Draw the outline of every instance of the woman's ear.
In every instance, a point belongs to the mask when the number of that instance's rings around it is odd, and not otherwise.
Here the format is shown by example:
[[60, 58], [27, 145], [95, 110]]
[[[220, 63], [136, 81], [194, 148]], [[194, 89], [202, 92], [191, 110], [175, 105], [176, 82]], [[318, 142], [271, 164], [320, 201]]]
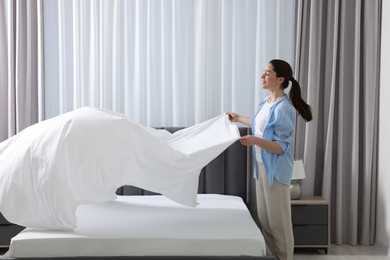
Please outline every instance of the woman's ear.
[[281, 84], [283, 84], [285, 80], [285, 78], [283, 77], [278, 77], [278, 82]]

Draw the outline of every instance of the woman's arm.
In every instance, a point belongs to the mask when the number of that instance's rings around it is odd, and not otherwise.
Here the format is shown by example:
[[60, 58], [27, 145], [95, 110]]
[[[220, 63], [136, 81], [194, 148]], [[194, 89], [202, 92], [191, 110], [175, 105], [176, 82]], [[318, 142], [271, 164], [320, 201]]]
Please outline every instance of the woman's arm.
[[[274, 112], [279, 114], [275, 117], [278, 118], [278, 122], [274, 123], [274, 131], [272, 136], [269, 136], [270, 133], [268, 131], [268, 138], [264, 139], [256, 136], [251, 135], [243, 136], [240, 140], [243, 145], [250, 146], [256, 145], [268, 152], [278, 154], [283, 154], [290, 144], [293, 137], [292, 134], [293, 134], [295, 118], [295, 114], [291, 107], [292, 106], [279, 106], [279, 109], [275, 109]], [[272, 139], [272, 141], [268, 141]]]
[[232, 112], [228, 112], [225, 114], [228, 114], [229, 118], [230, 121], [234, 122], [238, 122], [250, 127], [251, 125], [252, 119], [251, 117], [243, 116], [237, 114]]
[[242, 144], [247, 146], [251, 146], [256, 145], [265, 150], [268, 152], [278, 154], [282, 154], [284, 153], [280, 146], [277, 142], [269, 141], [262, 139], [262, 138], [251, 135], [247, 135], [240, 138], [241, 145]]
[[[267, 141], [261, 138], [251, 135], [248, 135], [241, 137], [240, 141], [242, 145], [251, 146], [256, 145], [265, 150], [269, 152], [279, 154], [283, 154], [283, 151], [280, 146], [277, 142]], [[242, 116], [232, 112], [227, 112], [230, 121], [235, 122], [239, 122], [245, 125], [250, 126], [251, 126], [251, 122], [252, 120], [251, 118], [246, 116]]]

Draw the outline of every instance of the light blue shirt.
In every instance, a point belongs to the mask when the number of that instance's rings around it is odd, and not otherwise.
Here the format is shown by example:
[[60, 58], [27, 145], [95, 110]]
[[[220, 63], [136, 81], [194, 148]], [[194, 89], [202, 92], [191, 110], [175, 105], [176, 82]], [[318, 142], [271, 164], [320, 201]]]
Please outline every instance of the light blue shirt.
[[[264, 167], [269, 180], [269, 186], [272, 187], [274, 179], [283, 184], [290, 185], [292, 175], [293, 163], [293, 159], [291, 151], [291, 145], [293, 138], [295, 123], [295, 110], [286, 94], [270, 108], [269, 116], [266, 122], [262, 138], [268, 141], [278, 142], [284, 154], [271, 153], [261, 148], [261, 156]], [[256, 128], [255, 119], [257, 115], [269, 97], [266, 97], [259, 105], [253, 118], [252, 119], [252, 133], [255, 133]], [[255, 167], [254, 178], [258, 179], [258, 174], [257, 163], [255, 163]], [[254, 158], [256, 158], [255, 151], [253, 148]]]

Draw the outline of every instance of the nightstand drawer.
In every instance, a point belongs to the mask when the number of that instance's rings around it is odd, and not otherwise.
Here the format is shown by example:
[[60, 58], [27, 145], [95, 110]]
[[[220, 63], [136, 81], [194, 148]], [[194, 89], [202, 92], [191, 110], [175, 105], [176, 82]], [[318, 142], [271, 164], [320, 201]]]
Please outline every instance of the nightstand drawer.
[[328, 206], [326, 205], [293, 205], [291, 209], [292, 211], [292, 224], [295, 225], [310, 225], [314, 224], [323, 225], [327, 225], [328, 223]]
[[326, 225], [294, 225], [293, 228], [294, 240], [294, 244], [297, 245], [328, 245], [328, 226]]

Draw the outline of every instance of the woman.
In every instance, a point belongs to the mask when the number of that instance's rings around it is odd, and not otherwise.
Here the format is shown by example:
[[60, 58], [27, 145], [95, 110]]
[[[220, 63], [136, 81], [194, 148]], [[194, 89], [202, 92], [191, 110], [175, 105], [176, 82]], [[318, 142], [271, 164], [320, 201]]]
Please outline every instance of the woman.
[[[228, 112], [229, 118], [232, 122], [238, 122], [252, 127], [252, 135], [243, 136], [240, 140], [243, 145], [254, 146], [254, 152], [256, 160], [255, 166], [256, 192], [258, 212], [262, 231], [267, 244], [273, 255], [279, 259], [293, 259], [294, 241], [292, 230], [290, 196], [290, 187], [293, 165], [293, 160], [291, 152], [295, 120], [295, 109], [307, 122], [312, 119], [311, 107], [302, 99], [299, 83], [293, 78], [291, 66], [283, 60], [271, 60], [266, 66], [262, 76], [262, 88], [270, 90], [270, 95], [261, 102], [253, 118], [242, 116], [232, 112]], [[292, 85], [288, 98], [284, 92], [291, 80]]]

